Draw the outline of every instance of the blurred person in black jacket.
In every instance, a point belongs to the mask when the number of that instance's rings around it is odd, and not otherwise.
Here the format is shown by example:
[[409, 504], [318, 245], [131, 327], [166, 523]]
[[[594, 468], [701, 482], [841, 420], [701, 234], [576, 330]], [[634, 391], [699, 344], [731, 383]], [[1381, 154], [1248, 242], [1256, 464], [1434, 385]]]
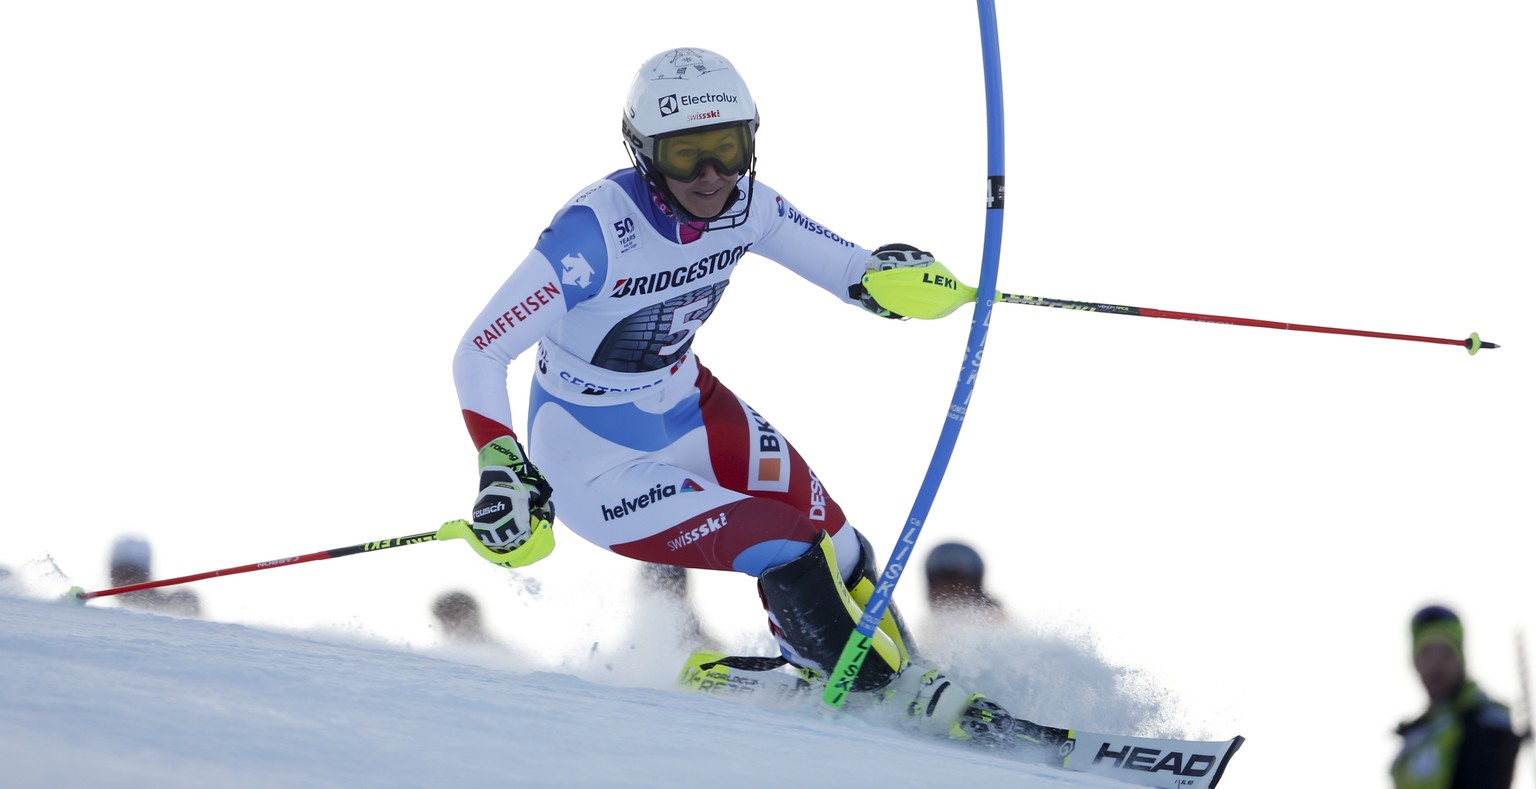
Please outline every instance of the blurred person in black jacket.
[[1389, 769], [1396, 789], [1510, 789], [1522, 738], [1513, 731], [1508, 707], [1489, 698], [1467, 675], [1462, 622], [1456, 614], [1442, 605], [1429, 605], [1414, 614], [1410, 626], [1414, 667], [1427, 694], [1430, 707], [1415, 720], [1403, 723], [1396, 730], [1403, 739], [1402, 749]]

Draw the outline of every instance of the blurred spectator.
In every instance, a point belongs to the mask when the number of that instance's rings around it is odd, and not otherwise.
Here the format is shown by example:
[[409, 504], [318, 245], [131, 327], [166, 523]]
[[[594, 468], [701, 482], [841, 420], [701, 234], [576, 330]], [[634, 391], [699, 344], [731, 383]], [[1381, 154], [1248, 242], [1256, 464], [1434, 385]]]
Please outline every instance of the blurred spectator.
[[433, 602], [432, 611], [440, 625], [444, 636], [448, 641], [463, 645], [493, 645], [497, 642], [484, 631], [479, 605], [473, 597], [463, 591], [451, 591], [442, 594]]
[[1401, 724], [1396, 731], [1403, 739], [1402, 749], [1391, 765], [1390, 772], [1396, 789], [1509, 789], [1521, 740], [1513, 731], [1508, 707], [1488, 698], [1467, 675], [1462, 622], [1455, 613], [1441, 605], [1430, 605], [1415, 613], [1410, 623], [1413, 663], [1428, 697], [1429, 707], [1418, 719]]
[[699, 617], [689, 598], [687, 569], [682, 567], [648, 562], [641, 565], [642, 584], [648, 589], [657, 593], [672, 611], [678, 615], [681, 639], [692, 648], [719, 648], [719, 643], [712, 643], [703, 631]]
[[937, 615], [969, 613], [983, 623], [1006, 624], [1008, 619], [999, 601], [986, 592], [984, 586], [985, 565], [980, 555], [970, 546], [957, 542], [948, 542], [937, 546], [928, 554], [925, 564], [928, 587], [928, 597], [931, 613]]
[[[148, 542], [142, 538], [133, 536], [119, 537], [113, 546], [110, 561], [111, 587], [123, 587], [151, 581], [151, 550]], [[168, 593], [155, 589], [144, 589], [115, 596], [120, 605], [137, 610], [191, 617], [197, 617], [200, 613], [200, 602], [196, 594], [188, 590], [181, 589]]]

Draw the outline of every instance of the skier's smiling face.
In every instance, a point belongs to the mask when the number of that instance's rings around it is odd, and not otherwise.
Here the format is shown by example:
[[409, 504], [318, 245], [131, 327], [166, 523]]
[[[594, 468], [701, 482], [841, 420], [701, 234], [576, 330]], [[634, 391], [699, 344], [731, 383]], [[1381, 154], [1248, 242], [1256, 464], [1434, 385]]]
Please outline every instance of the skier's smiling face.
[[712, 163], [705, 163], [693, 180], [683, 181], [665, 175], [666, 185], [680, 205], [693, 216], [704, 218], [714, 217], [721, 213], [735, 194], [737, 177], [734, 173], [723, 173]]
[[715, 217], [725, 210], [735, 196], [737, 178], [748, 171], [751, 157], [751, 134], [745, 124], [740, 123], [684, 134], [677, 134], [658, 138], [656, 142], [655, 164], [665, 179], [666, 185], [682, 207], [693, 216], [704, 218]]

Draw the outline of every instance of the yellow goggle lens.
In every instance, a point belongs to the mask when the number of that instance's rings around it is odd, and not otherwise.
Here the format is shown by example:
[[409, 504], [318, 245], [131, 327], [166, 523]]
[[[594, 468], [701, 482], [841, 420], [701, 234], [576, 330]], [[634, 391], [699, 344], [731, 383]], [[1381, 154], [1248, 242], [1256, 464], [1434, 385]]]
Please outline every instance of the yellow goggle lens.
[[705, 164], [712, 163], [723, 174], [742, 174], [746, 171], [750, 154], [750, 138], [745, 124], [659, 138], [656, 142], [655, 163], [663, 174], [680, 181], [691, 181], [697, 178]]

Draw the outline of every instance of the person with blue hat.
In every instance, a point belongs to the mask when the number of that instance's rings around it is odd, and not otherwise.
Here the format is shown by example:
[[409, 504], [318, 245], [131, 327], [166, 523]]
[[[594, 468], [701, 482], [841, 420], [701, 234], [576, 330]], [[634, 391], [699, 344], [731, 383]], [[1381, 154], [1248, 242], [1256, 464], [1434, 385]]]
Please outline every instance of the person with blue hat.
[[983, 614], [986, 620], [1001, 623], [1007, 621], [1000, 602], [985, 591], [984, 584], [985, 564], [978, 552], [970, 546], [959, 542], [946, 542], [934, 547], [927, 556], [924, 567], [928, 585], [929, 607], [936, 613], [970, 612]]
[[[122, 587], [151, 582], [151, 547], [147, 540], [139, 536], [125, 535], [117, 539], [112, 547], [109, 565], [109, 574], [113, 587]], [[118, 598], [119, 604], [124, 607], [141, 611], [188, 617], [199, 617], [201, 612], [199, 597], [195, 593], [184, 589], [167, 593], [151, 588], [123, 593]]]

